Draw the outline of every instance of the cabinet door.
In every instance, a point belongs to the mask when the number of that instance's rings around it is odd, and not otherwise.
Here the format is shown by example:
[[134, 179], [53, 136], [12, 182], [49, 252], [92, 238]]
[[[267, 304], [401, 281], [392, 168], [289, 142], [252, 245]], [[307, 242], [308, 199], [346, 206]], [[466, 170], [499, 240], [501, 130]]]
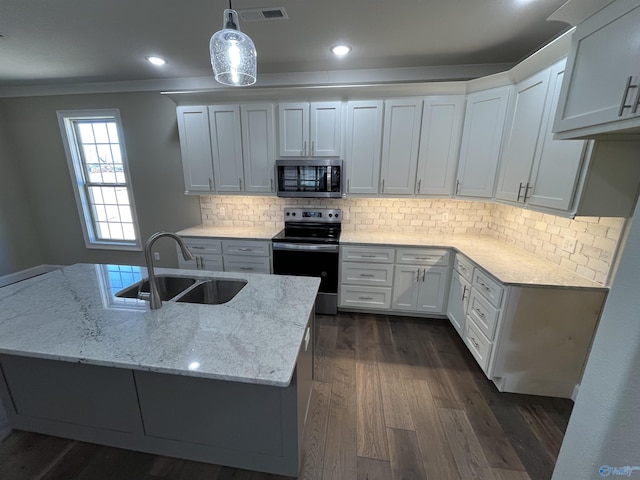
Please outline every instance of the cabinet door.
[[467, 100], [456, 189], [455, 193], [464, 196], [489, 198], [493, 196], [494, 186], [506, 114], [510, 95], [511, 87], [502, 87], [468, 95]]
[[445, 312], [445, 300], [449, 285], [449, 267], [422, 267], [418, 284], [417, 310], [422, 312], [441, 313]]
[[214, 179], [216, 191], [221, 192], [235, 192], [242, 191], [242, 147], [239, 105], [224, 105], [222, 106], [209, 106], [210, 129], [211, 135], [211, 145], [213, 156], [213, 162], [215, 175]]
[[422, 99], [409, 98], [398, 100], [387, 100], [385, 103], [381, 174], [382, 178], [381, 193], [390, 194], [410, 195], [414, 193], [422, 108]]
[[[637, 33], [640, 22], [640, 4], [636, 1], [617, 1], [610, 4], [580, 24], [573, 34], [570, 54], [567, 65], [567, 74], [563, 84], [555, 120], [554, 132], [562, 132], [591, 127], [588, 133], [605, 133], [618, 127], [614, 123], [625, 123], [629, 126], [640, 126], [640, 108], [635, 108], [640, 97], [640, 50], [638, 46]], [[562, 138], [572, 138], [569, 134]]]
[[408, 310], [416, 310], [418, 299], [418, 294], [420, 274], [420, 269], [417, 267], [396, 265], [394, 272], [393, 297], [392, 304], [393, 309]]
[[546, 69], [516, 85], [513, 110], [509, 126], [506, 131], [499, 177], [496, 193], [497, 198], [514, 202], [524, 202], [524, 198], [528, 193], [530, 175], [536, 152], [536, 148], [543, 119], [543, 113], [549, 82], [550, 70]]
[[383, 101], [352, 101], [347, 104], [346, 150], [345, 159], [345, 164], [347, 175], [347, 184], [346, 191], [350, 194], [377, 194], [379, 182], [382, 134], [383, 106]]
[[310, 156], [319, 157], [337, 157], [341, 156], [342, 108], [341, 102], [317, 102], [310, 105]]
[[552, 131], [553, 116], [557, 106], [564, 73], [564, 61], [552, 66], [550, 86], [545, 109], [545, 119], [538, 142], [538, 147], [531, 180], [532, 188], [528, 203], [533, 205], [567, 211], [571, 209], [572, 204], [582, 167], [586, 142], [582, 140], [555, 140]]
[[186, 192], [209, 192], [213, 190], [213, 167], [210, 136], [208, 111], [206, 106], [194, 106], [192, 107], [177, 107], [177, 119], [185, 186]]
[[309, 103], [286, 103], [278, 105], [279, 149], [279, 157], [295, 157], [308, 156], [309, 152], [308, 148], [309, 136]]
[[262, 104], [258, 105], [241, 105], [242, 145], [244, 172], [244, 191], [268, 193], [274, 192], [274, 185], [275, 151], [273, 125], [274, 108], [272, 104]]
[[470, 291], [470, 283], [462, 277], [458, 272], [454, 271], [452, 275], [446, 313], [451, 323], [461, 337], [463, 337], [466, 316], [466, 312]]
[[424, 101], [417, 172], [416, 194], [433, 195], [451, 195], [453, 191], [458, 160], [464, 114], [465, 97], [461, 95], [433, 97], [427, 97]]

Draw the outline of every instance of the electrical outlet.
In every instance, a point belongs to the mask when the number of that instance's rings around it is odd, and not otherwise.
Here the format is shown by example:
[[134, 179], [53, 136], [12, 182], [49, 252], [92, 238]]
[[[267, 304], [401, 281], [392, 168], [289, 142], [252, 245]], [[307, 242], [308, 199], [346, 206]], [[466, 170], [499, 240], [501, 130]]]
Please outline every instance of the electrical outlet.
[[442, 214], [442, 222], [448, 222], [448, 212], [447, 214], [446, 212]]
[[154, 252], [154, 260], [159, 261], [160, 259], [160, 253], [158, 252]]
[[574, 238], [566, 237], [563, 243], [562, 249], [567, 252], [569, 253], [573, 253], [575, 252], [576, 244], [576, 239]]

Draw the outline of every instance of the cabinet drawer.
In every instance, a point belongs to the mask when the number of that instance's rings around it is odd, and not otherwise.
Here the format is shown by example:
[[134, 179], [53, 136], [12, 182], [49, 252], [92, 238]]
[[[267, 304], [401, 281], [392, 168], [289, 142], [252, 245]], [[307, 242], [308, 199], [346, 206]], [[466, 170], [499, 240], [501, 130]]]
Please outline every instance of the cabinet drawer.
[[473, 319], [477, 326], [484, 334], [488, 339], [493, 340], [500, 311], [497, 309], [478, 292], [474, 286], [471, 290], [467, 312], [469, 316]]
[[472, 282], [474, 266], [467, 258], [459, 254], [455, 254], [454, 269], [464, 278], [469, 282]]
[[500, 307], [504, 288], [501, 284], [494, 280], [482, 271], [476, 268], [473, 275], [472, 286], [476, 288], [480, 293], [496, 307]]
[[389, 309], [391, 304], [391, 287], [377, 287], [361, 286], [343, 285], [340, 289], [340, 305], [344, 307], [385, 309]]
[[464, 340], [472, 354], [482, 369], [486, 373], [488, 368], [492, 347], [492, 343], [485, 337], [477, 327], [468, 315], [466, 320]]
[[236, 256], [224, 255], [224, 272], [231, 272], [256, 273], [261, 273], [270, 274], [270, 258], [266, 257], [252, 257]]
[[344, 261], [360, 262], [383, 263], [393, 263], [394, 260], [395, 248], [378, 248], [349, 246], [341, 246], [341, 260]]
[[223, 240], [222, 243], [222, 250], [225, 255], [260, 256], [270, 256], [270, 250], [271, 244], [270, 242], [256, 241]]
[[446, 250], [434, 249], [413, 249], [399, 248], [396, 252], [396, 263], [415, 265], [426, 265], [449, 266], [449, 260], [450, 252]]
[[348, 262], [344, 262], [341, 266], [341, 274], [340, 279], [341, 283], [348, 284], [371, 285], [389, 287], [392, 285], [393, 277], [393, 264], [387, 264], [369, 265], [364, 263]]
[[[194, 255], [197, 255], [205, 253], [210, 254], [222, 254], [221, 240], [202, 237], [182, 237], [184, 242]], [[176, 246], [179, 257], [181, 257], [181, 250]]]

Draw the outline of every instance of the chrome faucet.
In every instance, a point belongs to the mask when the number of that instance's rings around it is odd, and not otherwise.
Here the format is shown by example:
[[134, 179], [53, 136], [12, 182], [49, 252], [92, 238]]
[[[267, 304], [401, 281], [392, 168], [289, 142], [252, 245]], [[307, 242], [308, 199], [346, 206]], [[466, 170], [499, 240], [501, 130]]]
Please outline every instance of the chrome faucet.
[[195, 259], [192, 253], [187, 247], [179, 236], [174, 233], [168, 232], [156, 232], [146, 241], [144, 250], [149, 282], [150, 294], [149, 292], [150, 309], [160, 309], [162, 306], [162, 300], [161, 300], [154, 270], [152, 251], [152, 247], [156, 240], [162, 237], [169, 237], [174, 239], [178, 244], [181, 249], [183, 257], [186, 261]]

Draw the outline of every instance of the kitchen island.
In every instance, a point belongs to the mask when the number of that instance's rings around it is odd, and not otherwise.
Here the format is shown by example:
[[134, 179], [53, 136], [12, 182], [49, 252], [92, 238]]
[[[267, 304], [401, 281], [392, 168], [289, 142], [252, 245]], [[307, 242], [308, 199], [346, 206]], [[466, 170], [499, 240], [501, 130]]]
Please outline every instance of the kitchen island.
[[129, 276], [133, 271], [145, 277], [145, 268], [80, 264], [14, 284], [0, 289], [0, 389], [13, 428], [189, 459], [293, 476], [298, 475], [300, 447], [311, 389], [313, 357], [313, 307], [320, 279], [296, 277], [156, 269], [158, 275], [247, 280], [247, 284], [230, 302], [220, 305], [165, 302], [160, 310], [151, 310], [145, 301], [114, 297], [113, 275]]

